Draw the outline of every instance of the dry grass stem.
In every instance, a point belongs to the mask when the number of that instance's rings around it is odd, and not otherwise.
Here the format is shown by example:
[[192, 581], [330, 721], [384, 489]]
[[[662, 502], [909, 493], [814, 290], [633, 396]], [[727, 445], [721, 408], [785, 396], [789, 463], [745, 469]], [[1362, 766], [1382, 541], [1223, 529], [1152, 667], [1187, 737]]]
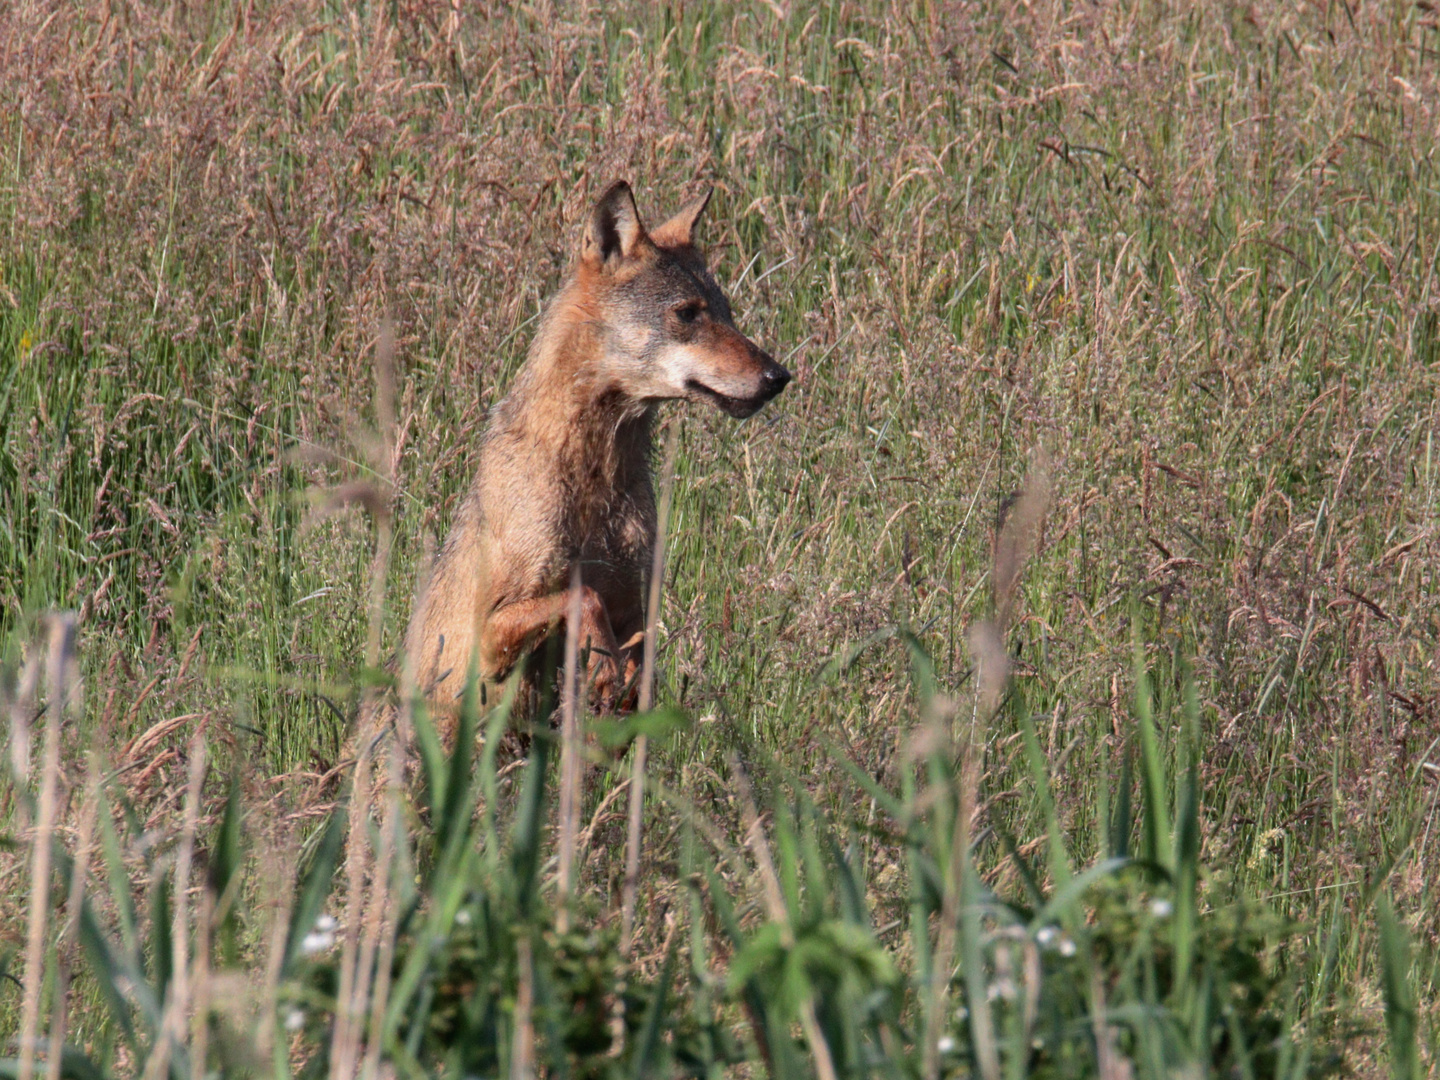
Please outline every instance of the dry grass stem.
[[[379, 849], [367, 899], [352, 1012], [357, 1017], [369, 1013], [369, 1031], [364, 1043], [364, 1060], [361, 1075], [370, 1080], [377, 1075], [382, 1047], [382, 1027], [390, 974], [388, 965], [382, 969], [376, 966], [377, 952], [388, 960], [390, 955], [394, 917], [390, 886], [392, 866], [400, 839], [400, 792], [403, 779], [400, 763], [401, 752], [392, 739], [386, 754], [386, 785], [383, 797], [384, 807]], [[371, 986], [373, 972], [376, 986]]]
[[[371, 852], [368, 827], [373, 799], [374, 753], [385, 740], [388, 712], [376, 687], [367, 687], [361, 697], [357, 756], [352, 787], [345, 865], [346, 907], [336, 1015], [331, 1048], [331, 1080], [348, 1080], [356, 1074], [364, 1038], [364, 1022], [369, 1012], [371, 973], [386, 910], [391, 854], [398, 817], [394, 800], [398, 798], [398, 785], [388, 781], [404, 749], [391, 737], [384, 757], [387, 763], [386, 804], [380, 852]], [[395, 432], [394, 397], [394, 335], [387, 318], [375, 347], [375, 401], [378, 431], [373, 440], [372, 464], [383, 483], [382, 512], [372, 514], [376, 540], [369, 573], [366, 663], [373, 670], [379, 666], [385, 607], [385, 595], [393, 543], [393, 526], [390, 504], [393, 487]]]
[[60, 783], [60, 731], [69, 707], [79, 704], [73, 700], [76, 678], [75, 636], [76, 624], [72, 613], [60, 613], [47, 617], [48, 699], [40, 790], [32, 844], [25, 973], [20, 1030], [21, 1037], [17, 1073], [20, 1080], [32, 1080], [39, 1039], [40, 997], [44, 979], [45, 938], [49, 911], [48, 901], [52, 868], [51, 847], [55, 827]]
[[97, 750], [88, 757], [84, 802], [81, 811], [70, 885], [66, 902], [66, 924], [56, 948], [57, 961], [51, 1020], [48, 1037], [47, 1080], [59, 1080], [64, 1056], [55, 1049], [64, 1045], [70, 992], [73, 959], [76, 948], [81, 908], [84, 901], [87, 876], [93, 837], [99, 805], [101, 774]]
[[535, 1031], [532, 1016], [534, 1001], [534, 975], [531, 943], [527, 937], [522, 936], [516, 941], [519, 984], [513, 1019], [514, 1035], [510, 1066], [510, 1080], [532, 1080], [536, 1076], [535, 1061]]
[[[795, 946], [794, 932], [762, 820], [757, 810], [749, 782], [740, 762], [732, 759], [732, 767], [739, 788], [746, 832], [746, 842], [759, 868], [763, 885], [766, 909], [770, 920], [781, 928], [781, 943], [787, 950]], [[817, 1075], [822, 1080], [838, 1080], [834, 1059], [817, 1019], [813, 998], [807, 996], [798, 1006], [801, 1028], [813, 1056]]]
[[[652, 707], [655, 662], [665, 561], [666, 532], [673, 493], [678, 428], [672, 425], [667, 439], [661, 482], [661, 498], [657, 516], [656, 534], [648, 588], [646, 624], [638, 707], [642, 714]], [[635, 740], [630, 784], [624, 883], [622, 893], [621, 953], [628, 956], [633, 942], [635, 908], [637, 900], [642, 838], [645, 776], [648, 752], [648, 737], [642, 733]]]
[[582, 681], [578, 669], [578, 639], [582, 610], [582, 587], [579, 563], [572, 568], [564, 653], [562, 705], [561, 778], [558, 809], [559, 821], [557, 886], [557, 928], [561, 934], [568, 932], [581, 797], [581, 767], [579, 737], [579, 687]]
[[[396, 723], [396, 735], [388, 755], [385, 832], [380, 861], [381, 866], [390, 867], [400, 845], [408, 841], [401, 828], [401, 797], [408, 758], [408, 747], [412, 745], [414, 689], [413, 670], [407, 657], [402, 655]], [[387, 884], [383, 891], [383, 916], [375, 929], [380, 939], [374, 991], [371, 996], [370, 1037], [367, 1046], [364, 1076], [373, 1078], [379, 1074], [383, 1040], [383, 1023], [389, 999], [400, 894], [389, 889]]]
[[976, 623], [971, 629], [968, 640], [977, 668], [976, 680], [978, 712], [972, 723], [972, 738], [978, 731], [976, 725], [982, 717], [988, 719], [999, 705], [1009, 678], [1010, 663], [1005, 644], [1005, 635], [1013, 619], [1017, 593], [1022, 572], [1038, 543], [1040, 528], [1051, 501], [1050, 461], [1042, 446], [1037, 448], [1021, 491], [1006, 515], [995, 543], [992, 579], [994, 594], [994, 617]]
[[[277, 1009], [263, 1007], [263, 1002], [277, 1002], [288, 935], [293, 898], [292, 882], [295, 853], [287, 842], [291, 838], [281, 835], [263, 850], [260, 856], [261, 875], [260, 894], [265, 910], [265, 959], [264, 976], [259, 997], [262, 1004], [254, 1021], [255, 1043], [258, 1061], [273, 1062], [277, 1051]], [[283, 1044], [283, 1034], [278, 1038]]]

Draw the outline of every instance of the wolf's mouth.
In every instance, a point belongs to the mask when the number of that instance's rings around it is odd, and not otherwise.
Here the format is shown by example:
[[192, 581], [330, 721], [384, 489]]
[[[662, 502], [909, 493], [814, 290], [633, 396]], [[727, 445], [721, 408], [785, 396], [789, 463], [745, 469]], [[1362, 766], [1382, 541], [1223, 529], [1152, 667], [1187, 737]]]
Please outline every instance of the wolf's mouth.
[[686, 381], [686, 388], [714, 405], [730, 416], [739, 419], [747, 418], [759, 410], [769, 399], [763, 396], [748, 398], [739, 398], [723, 394], [696, 380], [691, 379]]

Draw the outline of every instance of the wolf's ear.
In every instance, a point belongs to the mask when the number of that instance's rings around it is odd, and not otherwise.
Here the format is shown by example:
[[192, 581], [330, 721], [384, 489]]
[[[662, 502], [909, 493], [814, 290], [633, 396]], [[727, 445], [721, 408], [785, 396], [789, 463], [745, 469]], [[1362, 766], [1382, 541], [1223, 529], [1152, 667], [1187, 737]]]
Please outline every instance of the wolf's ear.
[[640, 219], [630, 187], [625, 181], [618, 181], [610, 186], [600, 198], [593, 212], [582, 246], [582, 258], [589, 264], [598, 268], [635, 257], [650, 240]]
[[708, 188], [703, 194], [690, 202], [651, 234], [655, 243], [664, 247], [680, 247], [694, 245], [694, 228], [706, 207], [713, 192], [713, 188]]

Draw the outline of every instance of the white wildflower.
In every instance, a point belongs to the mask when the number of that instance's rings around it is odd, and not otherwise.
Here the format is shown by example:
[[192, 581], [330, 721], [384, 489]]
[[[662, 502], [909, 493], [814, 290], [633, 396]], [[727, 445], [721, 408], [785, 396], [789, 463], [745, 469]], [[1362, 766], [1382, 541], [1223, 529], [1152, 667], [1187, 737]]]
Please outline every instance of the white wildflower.
[[337, 927], [337, 922], [334, 917], [328, 914], [321, 914], [316, 920], [313, 929], [303, 937], [300, 946], [302, 953], [306, 955], [312, 955], [327, 950], [332, 947], [335, 941], [335, 931]]
[[1016, 988], [1013, 980], [1007, 977], [1001, 977], [987, 987], [987, 999], [992, 1001], [997, 999], [1012, 1000], [1016, 997]]
[[1173, 906], [1170, 901], [1163, 899], [1155, 899], [1150, 906], [1150, 912], [1152, 916], [1158, 919], [1168, 918], [1173, 912]]
[[956, 1044], [954, 1039], [949, 1036], [942, 1036], [937, 1043], [937, 1050], [944, 1055], [954, 1051]]
[[284, 1024], [287, 1031], [293, 1032], [298, 1031], [303, 1027], [305, 1020], [305, 1014], [300, 1008], [292, 1008], [286, 1013]]

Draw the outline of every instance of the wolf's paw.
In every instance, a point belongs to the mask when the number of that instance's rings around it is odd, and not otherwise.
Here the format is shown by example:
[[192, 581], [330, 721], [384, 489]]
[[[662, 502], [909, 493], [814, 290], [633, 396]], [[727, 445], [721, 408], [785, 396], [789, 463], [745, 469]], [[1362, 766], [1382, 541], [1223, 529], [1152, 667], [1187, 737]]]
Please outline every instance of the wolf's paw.
[[594, 711], [603, 714], [612, 714], [624, 708], [623, 702], [629, 694], [629, 684], [624, 672], [614, 656], [603, 650], [592, 650], [589, 659], [590, 702]]

